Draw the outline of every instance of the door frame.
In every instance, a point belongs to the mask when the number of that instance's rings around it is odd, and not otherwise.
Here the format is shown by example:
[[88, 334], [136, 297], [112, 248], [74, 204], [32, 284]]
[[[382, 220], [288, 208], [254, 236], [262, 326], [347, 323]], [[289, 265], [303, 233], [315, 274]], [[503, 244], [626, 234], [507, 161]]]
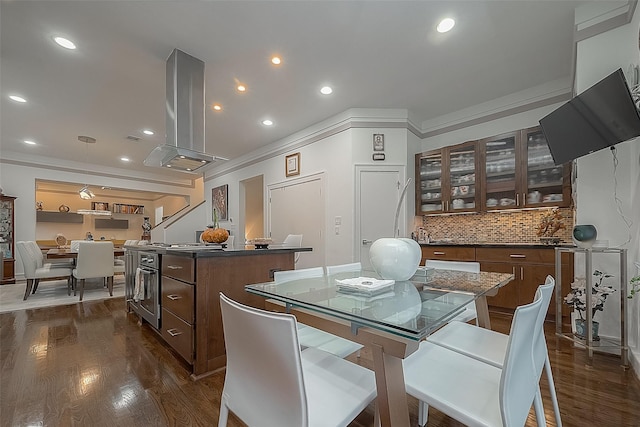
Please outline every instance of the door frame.
[[[360, 249], [362, 242], [361, 229], [360, 225], [361, 221], [361, 215], [359, 202], [361, 194], [361, 182], [360, 177], [362, 172], [397, 172], [400, 178], [400, 189], [406, 182], [406, 166], [401, 164], [393, 165], [394, 164], [384, 165], [356, 164], [354, 168], [354, 216], [353, 220], [354, 228], [354, 237], [353, 246], [354, 250], [353, 259], [361, 262]], [[410, 196], [409, 194], [405, 196], [405, 201], [401, 206], [398, 224], [400, 230], [406, 229], [406, 224], [408, 199]], [[408, 192], [411, 190], [408, 187]]]

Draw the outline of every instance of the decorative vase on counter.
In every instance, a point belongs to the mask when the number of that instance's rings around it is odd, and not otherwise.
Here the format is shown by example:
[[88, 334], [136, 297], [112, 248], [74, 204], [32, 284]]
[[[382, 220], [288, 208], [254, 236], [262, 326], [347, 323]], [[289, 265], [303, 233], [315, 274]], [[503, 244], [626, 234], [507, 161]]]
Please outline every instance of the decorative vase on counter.
[[375, 271], [384, 279], [391, 279], [399, 281], [404, 281], [410, 279], [415, 273], [421, 261], [421, 249], [419, 245], [415, 240], [407, 238], [379, 238], [370, 247], [369, 255], [371, 264]]
[[577, 246], [581, 248], [591, 248], [595, 242], [597, 235], [597, 231], [594, 225], [586, 224], [588, 225], [578, 225], [574, 226], [572, 233], [574, 241]]

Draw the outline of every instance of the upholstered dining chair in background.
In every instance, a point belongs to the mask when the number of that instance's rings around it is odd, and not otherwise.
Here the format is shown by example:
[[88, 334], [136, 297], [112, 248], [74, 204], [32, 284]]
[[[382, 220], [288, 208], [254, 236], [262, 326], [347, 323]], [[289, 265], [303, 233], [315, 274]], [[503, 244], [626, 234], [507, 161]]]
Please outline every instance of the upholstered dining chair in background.
[[[503, 367], [509, 339], [508, 335], [487, 329], [460, 322], [451, 322], [427, 337], [427, 341], [469, 356], [499, 368]], [[542, 328], [536, 332], [536, 351], [534, 355], [536, 364], [544, 364], [545, 371], [548, 381], [551, 399], [553, 404], [556, 426], [561, 427], [562, 423], [546, 342], [543, 323]], [[546, 316], [555, 285], [555, 279], [551, 276], [547, 276], [544, 285], [537, 288], [543, 299], [542, 315]], [[544, 413], [537, 409], [536, 417], [544, 419]], [[538, 391], [536, 398], [541, 409], [541, 395]]]
[[[220, 293], [220, 300], [227, 360], [226, 372], [220, 407], [219, 427], [226, 427], [229, 411], [233, 413], [249, 426], [273, 427], [346, 426], [376, 398], [375, 378], [372, 371], [328, 353], [311, 348], [301, 352], [297, 336], [296, 320], [293, 315], [269, 312], [240, 304]], [[379, 425], [378, 410], [374, 422]]]
[[[535, 363], [535, 355], [540, 345], [536, 331], [541, 330], [545, 312], [543, 292], [538, 291], [534, 302], [518, 307], [514, 314], [502, 369], [474, 358], [428, 341], [422, 341], [418, 349], [403, 361], [404, 376], [407, 393], [417, 398], [421, 407], [425, 412], [419, 416], [419, 425], [425, 425], [427, 420], [426, 405], [430, 405], [454, 419], [468, 426], [501, 427], [524, 426], [531, 407], [539, 390], [538, 385], [542, 370], [542, 364]], [[538, 420], [538, 425], [544, 425], [544, 418]], [[539, 409], [536, 402], [536, 415]]]
[[[424, 266], [436, 269], [467, 272], [474, 273], [480, 273], [480, 263], [478, 262], [433, 260], [427, 259]], [[463, 311], [454, 317], [452, 321], [468, 322], [475, 319], [477, 324], [477, 311], [473, 302], [466, 305]]]
[[[346, 357], [352, 353], [357, 352], [357, 357], [360, 357], [360, 350], [364, 347], [360, 344], [349, 340], [307, 325], [297, 321], [298, 333], [298, 339], [303, 350], [310, 347], [319, 349], [330, 353], [342, 358]], [[324, 277], [324, 269], [321, 267], [314, 267], [305, 269], [278, 271], [274, 272], [274, 281], [276, 284], [304, 278]]]
[[[114, 265], [113, 259], [114, 247], [112, 242], [101, 242], [84, 241], [79, 242], [77, 262], [76, 268], [72, 272], [75, 284], [74, 295], [79, 287], [79, 302], [83, 299], [85, 279], [92, 278], [106, 278], [109, 294], [113, 296], [113, 287]], [[77, 285], [79, 279], [79, 285]]]
[[42, 262], [42, 255], [40, 251], [40, 256], [33, 251], [33, 247], [27, 242], [23, 241], [17, 241], [16, 246], [23, 266], [26, 283], [25, 294], [22, 300], [27, 300], [31, 292], [35, 293], [39, 283], [42, 280], [49, 280], [67, 278], [68, 295], [70, 295], [71, 285], [71, 279], [72, 269], [67, 266], [60, 266]]

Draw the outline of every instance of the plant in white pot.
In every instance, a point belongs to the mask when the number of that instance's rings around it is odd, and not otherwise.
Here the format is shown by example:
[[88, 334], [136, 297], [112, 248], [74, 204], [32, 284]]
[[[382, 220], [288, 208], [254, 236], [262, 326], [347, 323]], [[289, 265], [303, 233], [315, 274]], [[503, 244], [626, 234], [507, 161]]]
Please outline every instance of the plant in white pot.
[[[586, 279], [581, 277], [576, 279], [571, 285], [571, 292], [564, 298], [564, 302], [573, 307], [574, 310], [578, 312], [579, 318], [575, 318], [576, 335], [580, 338], [584, 339], [586, 335], [585, 321], [587, 308], [586, 303]], [[592, 284], [591, 294], [592, 318], [594, 317], [597, 311], [603, 311], [607, 296], [616, 291], [613, 287], [604, 285], [603, 281], [614, 276], [610, 274], [595, 270], [593, 274], [596, 278], [595, 283]], [[598, 330], [599, 322], [592, 320], [593, 337], [594, 341], [599, 341]]]
[[399, 238], [398, 222], [401, 205], [405, 196], [407, 188], [412, 179], [408, 179], [406, 183], [399, 199], [396, 211], [394, 225], [394, 238], [378, 238], [370, 248], [369, 255], [371, 264], [375, 271], [384, 279], [391, 279], [399, 281], [407, 280], [414, 275], [420, 263], [421, 257], [421, 249], [418, 243], [411, 238]]

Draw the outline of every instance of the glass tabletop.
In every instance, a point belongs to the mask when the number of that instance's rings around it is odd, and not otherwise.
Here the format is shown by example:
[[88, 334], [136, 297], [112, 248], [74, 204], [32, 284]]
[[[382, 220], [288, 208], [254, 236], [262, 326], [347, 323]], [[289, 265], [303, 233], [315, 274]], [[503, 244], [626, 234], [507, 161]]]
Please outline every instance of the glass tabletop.
[[248, 292], [285, 303], [286, 305], [304, 308], [350, 322], [353, 327], [368, 326], [414, 340], [422, 339], [464, 310], [465, 306], [484, 294], [507, 283], [513, 278], [513, 274], [483, 272], [479, 273], [472, 273], [444, 270], [430, 270], [428, 276], [421, 277], [415, 276], [408, 281], [396, 281], [378, 293], [356, 293], [342, 286], [337, 280], [370, 278], [380, 280], [380, 276], [375, 271], [364, 271], [341, 273], [329, 276], [299, 279], [280, 283], [270, 282], [245, 286]]

